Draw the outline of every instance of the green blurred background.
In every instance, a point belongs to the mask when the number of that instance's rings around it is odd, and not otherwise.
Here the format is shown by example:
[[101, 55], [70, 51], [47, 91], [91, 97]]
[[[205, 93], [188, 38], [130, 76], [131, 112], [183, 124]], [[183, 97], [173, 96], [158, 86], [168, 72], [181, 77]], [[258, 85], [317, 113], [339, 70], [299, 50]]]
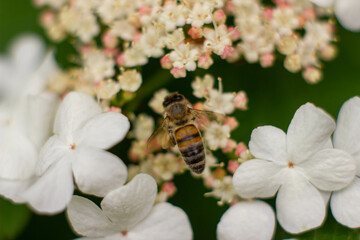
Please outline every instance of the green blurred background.
[[[234, 114], [240, 122], [239, 128], [234, 131], [232, 137], [238, 141], [248, 142], [252, 129], [261, 125], [273, 125], [281, 128], [286, 131], [288, 125], [294, 113], [299, 106], [307, 102], [311, 102], [325, 109], [335, 118], [343, 102], [348, 99], [360, 93], [360, 35], [346, 31], [339, 26], [337, 35], [339, 39], [338, 45], [339, 55], [334, 61], [325, 63], [323, 81], [316, 85], [309, 85], [302, 78], [301, 73], [295, 74], [290, 73], [283, 68], [281, 58], [276, 62], [275, 67], [264, 69], [257, 64], [242, 63], [233, 65], [220, 61], [207, 71], [223, 78], [224, 91], [235, 91], [244, 90], [249, 95], [249, 110], [242, 112], [238, 111]], [[0, 240], [16, 239], [21, 240], [68, 240], [76, 237], [69, 226], [65, 214], [60, 214], [56, 216], [40, 216], [33, 214], [24, 206], [16, 206], [5, 200], [0, 199]], [[187, 212], [193, 227], [195, 240], [202, 239], [211, 240], [216, 238], [216, 226], [221, 216], [228, 206], [219, 207], [214, 199], [202, 196], [208, 190], [204, 188], [201, 180], [193, 178], [187, 173], [181, 176], [176, 177], [175, 182], [179, 192], [169, 201], [182, 208]], [[34, 8], [29, 0], [0, 0], [0, 53], [4, 54], [12, 39], [18, 35], [27, 32], [35, 33], [47, 39], [38, 21], [40, 11]], [[178, 91], [184, 94], [192, 101], [197, 100], [192, 96], [190, 84], [195, 75], [203, 75], [206, 71], [200, 70], [188, 75], [186, 79], [177, 80], [172, 78], [168, 71], [160, 69], [158, 60], [153, 60], [143, 68], [143, 77], [144, 83], [137, 97], [129, 108], [137, 113], [144, 112], [152, 113], [146, 104], [157, 89], [164, 87], [171, 91]], [[277, 226], [275, 239], [281, 239], [293, 237], [300, 239], [360, 239], [360, 233], [337, 224], [328, 210], [328, 217], [323, 227], [297, 236], [292, 236]], [[75, 51], [67, 42], [55, 45], [47, 40], [49, 47], [57, 47], [57, 58], [61, 66], [68, 66], [68, 54]], [[129, 146], [129, 142], [124, 142], [112, 150], [126, 161], [126, 153]], [[275, 200], [267, 200], [273, 205]]]

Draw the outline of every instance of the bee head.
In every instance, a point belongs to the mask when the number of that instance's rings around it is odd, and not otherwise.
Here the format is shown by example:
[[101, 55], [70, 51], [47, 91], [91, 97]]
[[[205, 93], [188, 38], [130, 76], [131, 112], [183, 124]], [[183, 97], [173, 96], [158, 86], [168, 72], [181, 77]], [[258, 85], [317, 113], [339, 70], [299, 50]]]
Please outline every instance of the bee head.
[[171, 104], [175, 102], [180, 102], [184, 100], [185, 99], [184, 96], [176, 92], [171, 94], [167, 96], [166, 96], [163, 102], [163, 107], [165, 108], [167, 107]]

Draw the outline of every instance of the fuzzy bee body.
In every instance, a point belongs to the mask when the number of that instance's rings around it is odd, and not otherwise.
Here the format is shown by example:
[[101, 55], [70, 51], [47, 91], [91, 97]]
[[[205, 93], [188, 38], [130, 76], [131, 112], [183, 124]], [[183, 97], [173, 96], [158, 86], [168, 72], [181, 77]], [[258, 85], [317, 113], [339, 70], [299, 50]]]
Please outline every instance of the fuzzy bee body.
[[204, 111], [193, 109], [189, 103], [183, 95], [177, 93], [173, 93], [164, 98], [163, 104], [164, 110], [165, 108], [164, 120], [161, 127], [156, 130], [149, 139], [149, 142], [155, 135], [160, 135], [161, 142], [161, 146], [166, 149], [173, 146], [177, 145], [183, 159], [193, 173], [200, 174], [205, 170], [205, 150], [201, 135], [195, 122], [197, 120], [201, 117], [213, 118], [218, 120], [223, 118], [223, 115], [208, 111]]
[[177, 128], [174, 134], [174, 137], [179, 149], [182, 156], [185, 162], [192, 171], [198, 174], [202, 173], [205, 168], [205, 154], [204, 147], [200, 133], [196, 126], [190, 124], [179, 128]]

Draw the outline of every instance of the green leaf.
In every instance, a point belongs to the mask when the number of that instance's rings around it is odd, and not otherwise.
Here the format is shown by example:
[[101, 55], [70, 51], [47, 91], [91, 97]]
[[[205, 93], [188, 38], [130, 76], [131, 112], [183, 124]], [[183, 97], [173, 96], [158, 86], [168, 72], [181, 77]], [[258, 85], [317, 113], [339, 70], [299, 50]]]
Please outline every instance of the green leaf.
[[27, 207], [24, 205], [16, 205], [4, 199], [0, 199], [0, 240], [8, 240], [15, 239], [15, 237], [19, 235], [27, 224], [30, 218], [31, 214]]

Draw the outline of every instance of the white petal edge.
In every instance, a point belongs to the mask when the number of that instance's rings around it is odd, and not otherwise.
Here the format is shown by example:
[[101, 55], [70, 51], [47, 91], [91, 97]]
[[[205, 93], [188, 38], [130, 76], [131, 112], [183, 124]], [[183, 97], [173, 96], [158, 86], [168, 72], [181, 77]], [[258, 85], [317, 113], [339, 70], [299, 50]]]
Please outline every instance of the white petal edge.
[[347, 29], [355, 32], [360, 31], [360, 23], [359, 19], [360, 11], [360, 1], [356, 0], [336, 0], [334, 8], [335, 14], [337, 18], [343, 27]]
[[34, 183], [35, 179], [36, 178], [33, 178], [25, 180], [8, 180], [0, 178], [0, 195], [5, 197], [5, 198], [9, 199], [15, 203], [25, 203], [26, 201], [22, 196], [23, 192], [32, 184]]
[[254, 159], [243, 163], [239, 166], [234, 174], [233, 179], [233, 184], [236, 191], [240, 196], [244, 198], [265, 197], [271, 197], [275, 195], [280, 186], [281, 182], [281, 171], [282, 167], [279, 166], [270, 161]]
[[268, 240], [272, 239], [274, 233], [275, 227], [275, 214], [273, 210], [267, 203], [257, 200], [249, 202], [240, 202], [232, 206], [224, 213], [219, 222], [217, 226], [217, 240], [235, 240], [239, 239], [246, 240]]
[[249, 143], [249, 149], [252, 154], [258, 159], [270, 160], [280, 165], [287, 165], [286, 140], [286, 135], [281, 129], [271, 126], [263, 126], [257, 128], [253, 130], [251, 135], [251, 139]]
[[80, 129], [85, 123], [87, 121], [98, 114], [100, 114], [102, 111], [100, 107], [92, 97], [86, 94], [79, 92], [71, 92], [66, 95], [63, 101], [60, 105], [57, 112], [54, 125], [54, 133], [58, 135], [65, 141], [69, 144], [73, 144], [73, 137], [74, 132]]
[[81, 129], [78, 134], [78, 139], [74, 140], [80, 145], [86, 145], [100, 148], [107, 149], [113, 146], [119, 142], [124, 139], [130, 127], [130, 122], [125, 116], [120, 113], [110, 112], [107, 113], [99, 114], [88, 121]]
[[319, 6], [322, 7], [326, 8], [331, 7], [334, 2], [334, 0], [310, 0], [310, 1]]
[[[360, 166], [360, 144], [358, 144], [360, 141], [360, 128], [358, 123], [360, 122], [360, 98], [356, 96], [346, 101], [342, 106], [339, 112], [336, 129], [333, 138], [334, 148], [342, 149], [352, 155], [359, 166]], [[357, 174], [360, 175], [360, 168], [358, 168]]]
[[73, 229], [80, 235], [90, 237], [102, 237], [110, 235], [117, 233], [111, 230], [111, 221], [106, 217], [98, 206], [91, 201], [85, 198], [78, 196], [73, 196], [71, 201], [67, 209], [67, 215]]
[[317, 107], [310, 103], [306, 103], [299, 108], [296, 112], [289, 126], [287, 133], [287, 151], [289, 155], [289, 160], [295, 163], [299, 163], [307, 159], [312, 155], [322, 149], [331, 147], [330, 143], [332, 143], [330, 139], [331, 135], [335, 129], [335, 122], [332, 117], [323, 110]]
[[115, 155], [100, 149], [84, 147], [80, 147], [73, 152], [77, 155], [72, 164], [73, 171], [76, 184], [80, 191], [97, 196], [102, 197], [111, 191], [120, 187], [124, 184], [127, 178], [127, 168], [123, 161]]
[[157, 185], [154, 179], [150, 175], [144, 174], [137, 174], [128, 184], [113, 191], [112, 191], [106, 195], [101, 203], [101, 207], [108, 218], [116, 225], [120, 232], [129, 230], [142, 220], [148, 215], [152, 208], [156, 197], [157, 191]]
[[356, 177], [350, 186], [340, 191], [334, 192], [331, 197], [330, 204], [332, 213], [335, 219], [341, 224], [351, 228], [356, 228], [360, 227], [360, 204], [359, 206], [360, 200], [360, 178]]
[[193, 236], [192, 230], [189, 219], [186, 214], [181, 208], [174, 206], [169, 203], [161, 203], [154, 206], [150, 213], [144, 220], [139, 223], [129, 232], [127, 236], [129, 240], [167, 240], [171, 239], [182, 240], [191, 240]]
[[310, 183], [306, 179], [303, 175], [294, 168], [287, 171], [287, 180], [280, 188], [276, 200], [277, 219], [282, 227], [288, 232], [294, 234], [300, 233], [317, 227], [321, 225], [325, 217], [325, 213], [326, 211], [324, 199], [320, 192]]
[[30, 206], [36, 213], [43, 214], [47, 214], [52, 215], [63, 211], [71, 200], [73, 193], [74, 186], [71, 168], [71, 164], [70, 159], [64, 158], [52, 166], [24, 193], [23, 198], [28, 202]]
[[345, 187], [351, 183], [355, 176], [356, 170], [356, 163], [354, 159], [349, 154], [344, 151], [337, 149], [325, 149], [320, 151], [314, 155], [308, 160], [299, 164], [304, 170], [307, 174], [309, 178], [307, 179], [316, 187], [324, 191], [332, 191], [339, 190]]

